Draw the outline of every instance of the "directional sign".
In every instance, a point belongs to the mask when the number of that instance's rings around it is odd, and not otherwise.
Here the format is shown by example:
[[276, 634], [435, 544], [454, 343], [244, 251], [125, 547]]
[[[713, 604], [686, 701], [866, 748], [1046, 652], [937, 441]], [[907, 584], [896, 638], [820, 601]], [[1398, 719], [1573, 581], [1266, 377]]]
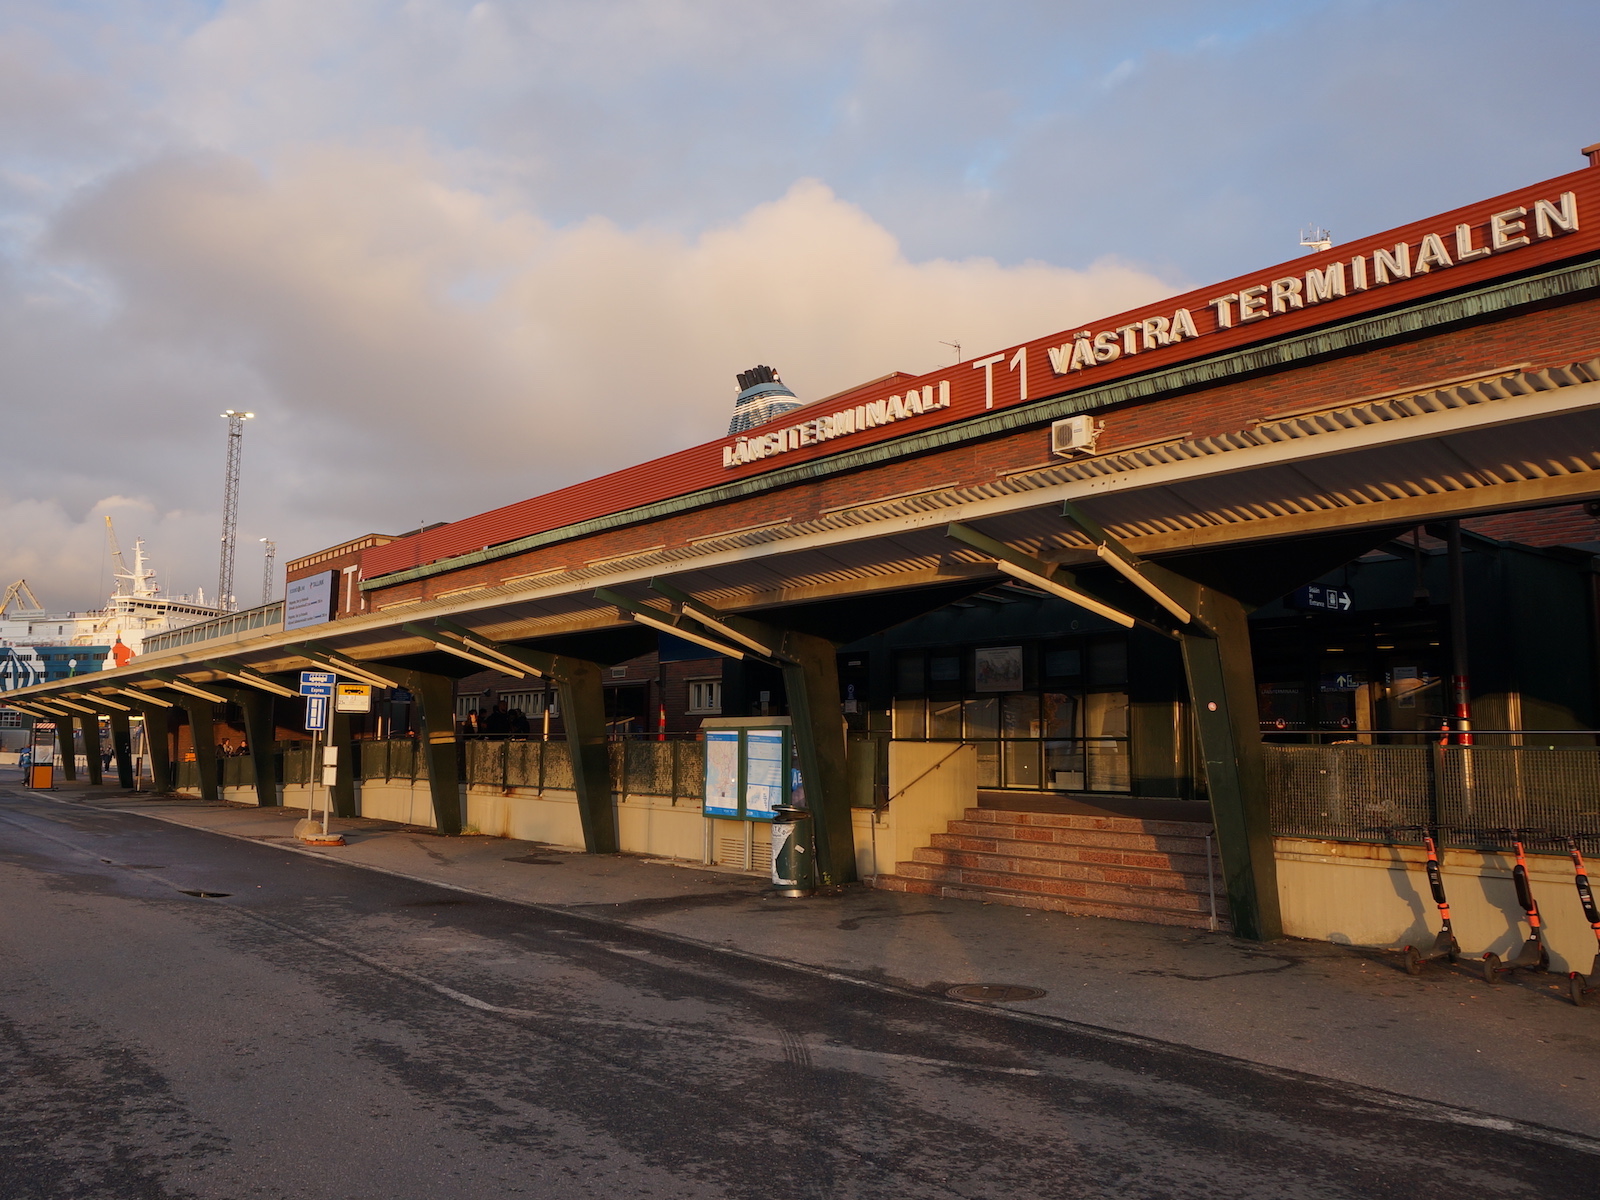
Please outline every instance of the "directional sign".
[[1290, 605], [1295, 608], [1322, 611], [1347, 612], [1353, 609], [1353, 595], [1348, 590], [1316, 584], [1311, 584], [1298, 589], [1290, 596]]
[[301, 672], [299, 692], [304, 696], [331, 697], [334, 693], [337, 677], [334, 672], [305, 670]]
[[305, 700], [306, 707], [305, 718], [305, 730], [310, 731], [326, 730], [329, 699], [326, 695], [308, 695]]

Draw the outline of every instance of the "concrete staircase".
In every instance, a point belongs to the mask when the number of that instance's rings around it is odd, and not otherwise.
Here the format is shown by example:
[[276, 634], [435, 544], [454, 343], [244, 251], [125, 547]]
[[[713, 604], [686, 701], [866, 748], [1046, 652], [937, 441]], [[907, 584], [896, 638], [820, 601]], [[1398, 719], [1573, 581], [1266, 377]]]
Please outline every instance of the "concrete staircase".
[[[1205, 836], [1210, 826], [1201, 823], [1065, 813], [1021, 812], [969, 807], [961, 820], [950, 821], [945, 834], [935, 834], [929, 847], [915, 850], [912, 861], [897, 863], [893, 874], [879, 874], [874, 885], [881, 889], [1087, 915], [1206, 929], [1211, 926]], [[1215, 859], [1218, 929], [1230, 929], [1219, 864]]]

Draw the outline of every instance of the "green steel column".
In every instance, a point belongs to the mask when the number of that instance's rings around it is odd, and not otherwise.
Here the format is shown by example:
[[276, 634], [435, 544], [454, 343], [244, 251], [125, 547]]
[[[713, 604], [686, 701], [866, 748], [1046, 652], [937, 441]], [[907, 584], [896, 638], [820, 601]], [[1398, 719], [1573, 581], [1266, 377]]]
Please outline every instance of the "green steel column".
[[333, 815], [344, 818], [357, 817], [354, 783], [354, 753], [351, 735], [351, 719], [349, 713], [331, 713], [329, 724], [329, 743], [337, 749], [336, 778], [331, 797]]
[[113, 711], [109, 717], [113, 752], [117, 770], [119, 788], [130, 790], [135, 786], [131, 746], [130, 714], [124, 711]]
[[186, 697], [182, 703], [188, 714], [199, 788], [203, 800], [214, 803], [220, 800], [218, 773], [219, 760], [216, 751], [213, 702], [199, 697]]
[[454, 836], [461, 834], [463, 819], [459, 778], [457, 739], [455, 729], [452, 680], [445, 676], [419, 672], [409, 672], [411, 689], [419, 704], [426, 747], [430, 793], [437, 829], [443, 834]]
[[857, 879], [844, 720], [841, 704], [835, 644], [825, 639], [791, 630], [783, 632], [783, 653], [794, 662], [784, 664], [783, 674], [808, 809], [813, 814], [818, 882], [827, 886], [853, 882]]
[[274, 697], [255, 688], [220, 686], [213, 684], [212, 689], [228, 696], [242, 708], [245, 721], [245, 731], [258, 807], [278, 807], [279, 799], [275, 752], [276, 736]]
[[62, 777], [68, 781], [75, 781], [77, 777], [76, 768], [76, 747], [74, 735], [74, 720], [71, 714], [57, 718], [56, 722], [61, 772]]
[[99, 714], [82, 714], [77, 718], [82, 732], [82, 739], [86, 761], [88, 782], [92, 785], [103, 785], [103, 771], [101, 755], [101, 741], [99, 727]]
[[145, 720], [145, 742], [150, 761], [153, 794], [166, 794], [174, 790], [175, 782], [172, 768], [173, 758], [172, 740], [175, 722], [175, 710], [169, 707], [155, 706], [146, 706], [142, 709]]
[[1182, 633], [1182, 646], [1200, 753], [1205, 774], [1234, 930], [1239, 937], [1272, 941], [1282, 936], [1276, 869], [1246, 607], [1240, 601], [1203, 586], [1198, 591], [1198, 618], [1215, 636], [1187, 630]]
[[592, 662], [562, 658], [558, 685], [563, 721], [587, 852], [593, 853], [615, 853], [620, 848], [613, 800], [603, 694], [600, 668]]

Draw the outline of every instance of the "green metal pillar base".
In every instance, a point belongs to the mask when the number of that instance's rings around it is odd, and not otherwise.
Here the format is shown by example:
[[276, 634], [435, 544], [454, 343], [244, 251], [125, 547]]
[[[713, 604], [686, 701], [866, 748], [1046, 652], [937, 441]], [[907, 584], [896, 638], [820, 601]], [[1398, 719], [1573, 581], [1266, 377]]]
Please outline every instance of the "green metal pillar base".
[[119, 787], [125, 790], [131, 790], [135, 785], [131, 748], [131, 731], [129, 713], [120, 711], [111, 712], [109, 719], [114, 759], [116, 765]]
[[170, 707], [148, 707], [145, 712], [146, 744], [151, 763], [152, 791], [158, 794], [169, 794], [175, 790], [176, 779], [173, 768], [174, 758], [174, 736], [176, 731], [175, 710]]
[[252, 774], [258, 807], [277, 807], [279, 799], [275, 749], [276, 735], [274, 697], [255, 688], [212, 685], [211, 689], [227, 696], [242, 709], [245, 722], [245, 737], [252, 768]]
[[558, 686], [563, 722], [577, 796], [586, 849], [589, 853], [615, 853], [620, 849], [610, 775], [610, 761], [600, 668], [589, 661], [561, 658]]
[[783, 673], [807, 805], [814, 822], [818, 882], [824, 885], [840, 885], [857, 881], [844, 717], [842, 713], [835, 644], [823, 638], [787, 629], [782, 635], [782, 652], [793, 662], [784, 664]]
[[335, 783], [331, 791], [331, 808], [335, 817], [350, 818], [357, 816], [354, 783], [354, 750], [351, 735], [351, 719], [349, 714], [336, 712], [330, 715], [328, 735], [329, 742], [337, 751]]
[[220, 801], [219, 772], [219, 759], [216, 752], [214, 710], [214, 702], [197, 697], [184, 699], [183, 705], [189, 717], [191, 740], [195, 757], [198, 785], [203, 801], [214, 803]]
[[88, 782], [92, 785], [98, 786], [103, 784], [103, 773], [102, 752], [98, 714], [86, 714], [78, 717], [86, 761]]
[[1239, 601], [1205, 587], [1198, 589], [1198, 617], [1215, 636], [1185, 631], [1181, 640], [1201, 760], [1206, 780], [1234, 931], [1239, 937], [1267, 941], [1283, 937], [1272, 834], [1246, 607]]
[[452, 680], [444, 676], [420, 672], [407, 672], [411, 678], [410, 689], [417, 698], [421, 712], [428, 765], [430, 794], [437, 828], [440, 833], [450, 836], [460, 836], [463, 823], [458, 746], [455, 728]]

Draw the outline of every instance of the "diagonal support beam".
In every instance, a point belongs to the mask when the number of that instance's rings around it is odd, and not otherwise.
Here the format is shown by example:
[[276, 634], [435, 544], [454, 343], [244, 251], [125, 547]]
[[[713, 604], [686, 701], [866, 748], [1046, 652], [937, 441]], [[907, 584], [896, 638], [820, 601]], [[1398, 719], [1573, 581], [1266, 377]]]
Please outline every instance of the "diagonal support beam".
[[586, 850], [591, 853], [616, 853], [620, 844], [613, 793], [601, 667], [593, 662], [500, 642], [444, 619], [437, 619], [433, 626], [445, 634], [454, 635], [474, 651], [552, 679], [557, 686]]
[[[599, 588], [594, 593], [595, 597], [620, 609], [636, 622], [702, 646], [726, 657], [741, 660], [752, 656], [749, 650], [728, 644], [729, 640], [736, 642], [747, 640], [733, 636], [724, 628], [724, 641], [710, 636], [702, 621], [681, 614], [653, 608], [607, 588]], [[773, 657], [766, 647], [759, 645], [759, 655], [769, 659]]]
[[401, 628], [404, 632], [427, 641], [440, 651], [487, 668], [522, 678], [540, 674], [523, 665], [500, 655], [491, 655], [473, 646], [464, 639], [447, 632], [413, 623], [402, 623]]
[[991, 557], [1002, 572], [1093, 612], [1128, 629], [1139, 623], [1137, 618], [1085, 591], [1072, 574], [1055, 564], [1049, 564], [1030, 556], [961, 523], [951, 523], [946, 530], [947, 536]]
[[271, 694], [287, 698], [298, 698], [298, 692], [269, 678], [257, 670], [231, 659], [223, 658], [209, 661], [207, 666], [234, 681]]
[[215, 703], [228, 703], [228, 697], [217, 692], [208, 690], [170, 671], [158, 670], [151, 670], [147, 672], [149, 678], [159, 681], [166, 688], [177, 691], [191, 697], [205, 700]]
[[[738, 643], [719, 651], [731, 657], [757, 658], [782, 668], [796, 752], [815, 831], [815, 857], [820, 884], [838, 886], [857, 879], [853, 822], [850, 801], [845, 722], [840, 697], [836, 643], [819, 636], [738, 615], [726, 614], [657, 578], [649, 586], [672, 602], [677, 611], [668, 632], [689, 637], [683, 621]], [[602, 598], [612, 602], [628, 599], [610, 592]], [[689, 638], [705, 644], [717, 640], [703, 635]], [[647, 613], [666, 619], [661, 610], [646, 609]]]
[[1063, 517], [1088, 538], [1094, 546], [1097, 556], [1184, 625], [1190, 624], [1193, 619], [1190, 609], [1173, 596], [1172, 591], [1193, 592], [1194, 584], [1170, 572], [1146, 562], [1126, 549], [1078, 506], [1067, 500], [1063, 505]]

